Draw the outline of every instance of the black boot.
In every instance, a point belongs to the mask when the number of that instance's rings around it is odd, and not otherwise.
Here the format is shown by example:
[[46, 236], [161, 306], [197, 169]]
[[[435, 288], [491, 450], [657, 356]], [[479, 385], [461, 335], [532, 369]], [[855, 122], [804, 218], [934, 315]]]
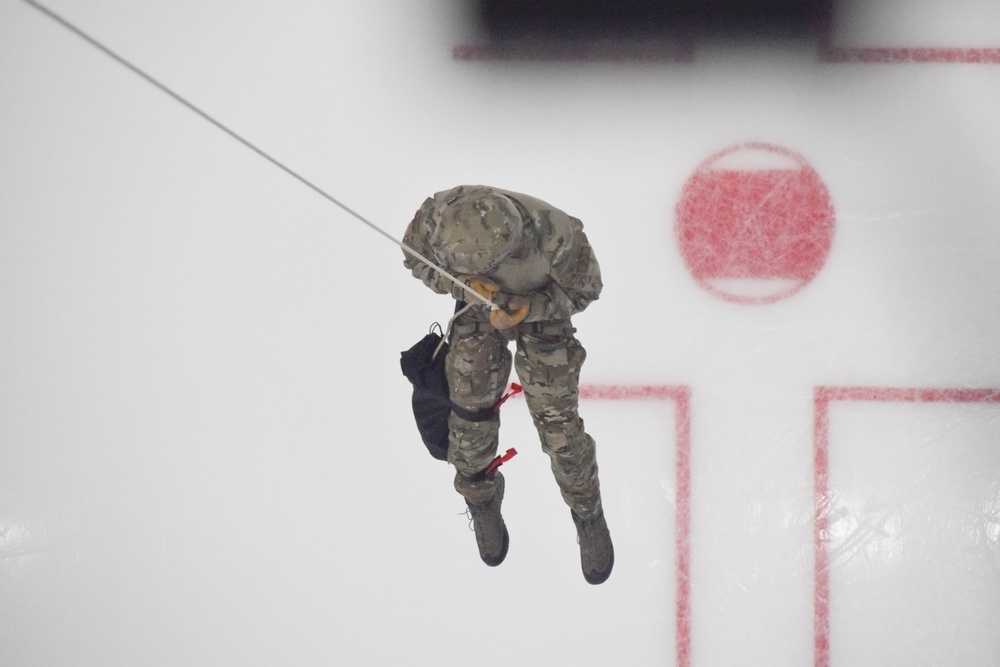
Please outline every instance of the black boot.
[[501, 505], [504, 493], [505, 482], [502, 473], [495, 472], [496, 488], [490, 500], [482, 504], [474, 504], [467, 501], [467, 505], [473, 522], [479, 552], [483, 562], [492, 567], [499, 565], [506, 557], [509, 545], [509, 536], [501, 512]]
[[596, 516], [590, 519], [581, 519], [575, 512], [571, 512], [575, 524], [577, 529], [581, 555], [581, 563], [584, 576], [587, 582], [596, 585], [608, 580], [614, 564], [614, 552], [610, 534], [602, 509]]

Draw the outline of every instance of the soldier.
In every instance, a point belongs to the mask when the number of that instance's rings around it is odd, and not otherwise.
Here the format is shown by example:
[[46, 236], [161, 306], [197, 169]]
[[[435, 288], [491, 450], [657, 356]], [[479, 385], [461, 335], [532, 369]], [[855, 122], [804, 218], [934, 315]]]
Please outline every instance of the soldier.
[[[615, 557], [602, 506], [594, 443], [578, 414], [578, 380], [587, 353], [575, 337], [570, 318], [598, 298], [602, 287], [599, 266], [583, 230], [581, 221], [534, 197], [486, 186], [463, 185], [438, 193], [424, 202], [407, 229], [403, 242], [500, 307], [475, 305], [454, 319], [445, 366], [453, 403], [471, 412], [495, 405], [506, 387], [512, 364], [509, 341], [516, 341], [514, 364], [545, 453], [550, 457], [552, 470], [578, 531], [583, 575], [590, 584], [600, 584], [609, 577]], [[484, 475], [498, 448], [499, 416], [484, 422], [467, 421], [453, 412], [449, 419], [448, 461], [456, 467], [455, 487], [469, 506], [481, 558], [489, 566], [499, 565], [507, 554], [509, 538], [501, 513], [505, 477], [498, 471]], [[403, 265], [435, 292], [466, 300], [465, 290], [429, 266], [407, 255]]]

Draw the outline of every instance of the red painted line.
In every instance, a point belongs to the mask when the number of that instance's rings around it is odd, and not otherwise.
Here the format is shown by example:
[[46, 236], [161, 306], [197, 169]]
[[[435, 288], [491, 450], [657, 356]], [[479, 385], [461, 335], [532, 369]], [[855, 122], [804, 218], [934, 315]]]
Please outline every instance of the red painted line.
[[[629, 46], [620, 44], [613, 45], [597, 44], [568, 45], [526, 44], [465, 44], [452, 47], [452, 57], [456, 61], [620, 61], [694, 63], [697, 49], [693, 43], [678, 44]], [[1000, 48], [873, 47], [833, 47], [826, 35], [819, 37], [818, 59], [821, 63], [844, 64], [1000, 64]]]
[[676, 430], [676, 518], [675, 523], [677, 562], [676, 585], [676, 646], [678, 667], [690, 667], [691, 662], [690, 567], [691, 556], [690, 533], [691, 511], [691, 409], [689, 388], [675, 388]]
[[579, 389], [581, 399], [615, 400], [680, 400], [689, 393], [689, 389], [685, 387], [657, 385], [581, 385]]
[[829, 389], [820, 387], [815, 390], [814, 403], [814, 547], [815, 560], [814, 567], [815, 578], [814, 601], [814, 667], [829, 667], [829, 588], [829, 551], [827, 547], [829, 520], [829, 491], [828, 486], [829, 464], [828, 452], [829, 442]]
[[830, 620], [829, 597], [830, 592], [829, 533], [829, 406], [832, 401], [866, 402], [915, 402], [960, 403], [1000, 403], [1000, 388], [986, 389], [859, 387], [816, 387], [814, 391], [814, 543], [815, 565], [814, 622], [814, 667], [830, 667]]
[[1000, 389], [924, 388], [855, 387], [818, 387], [816, 391], [817, 400], [832, 401], [907, 402], [952, 402], [965, 403], [1000, 402]]
[[675, 543], [677, 555], [676, 588], [676, 639], [677, 667], [691, 667], [691, 586], [690, 582], [691, 550], [690, 539], [691, 517], [691, 389], [686, 386], [642, 385], [582, 385], [579, 389], [580, 399], [615, 400], [658, 400], [673, 401], [675, 405], [676, 475], [676, 494]]
[[820, 47], [819, 58], [821, 62], [832, 63], [893, 64], [900, 63], [954, 63], [977, 64], [1000, 64], [1000, 48], [858, 48]]

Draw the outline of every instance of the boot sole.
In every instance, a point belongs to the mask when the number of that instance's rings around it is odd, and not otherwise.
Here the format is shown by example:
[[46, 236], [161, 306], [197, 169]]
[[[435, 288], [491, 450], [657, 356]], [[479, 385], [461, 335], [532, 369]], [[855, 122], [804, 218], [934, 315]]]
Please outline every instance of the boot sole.
[[489, 558], [481, 555], [483, 562], [490, 567], [495, 567], [501, 564], [505, 559], [508, 552], [509, 544], [509, 534], [505, 526], [504, 530], [503, 541], [501, 553], [497, 556], [493, 558]]
[[596, 585], [602, 584], [610, 577], [614, 564], [614, 549], [612, 544], [611, 548], [610, 559], [607, 567], [605, 570], [598, 572], [583, 572], [584, 578], [589, 584]]

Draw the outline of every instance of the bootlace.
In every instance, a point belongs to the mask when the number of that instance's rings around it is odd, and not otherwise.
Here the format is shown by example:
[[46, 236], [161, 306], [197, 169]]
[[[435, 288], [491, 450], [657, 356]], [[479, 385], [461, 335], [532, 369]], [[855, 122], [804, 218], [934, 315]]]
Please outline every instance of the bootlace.
[[468, 526], [469, 530], [474, 532], [475, 528], [474, 527], [475, 518], [472, 512], [472, 507], [467, 506], [464, 512], [457, 513], [460, 515], [465, 515], [468, 521]]

